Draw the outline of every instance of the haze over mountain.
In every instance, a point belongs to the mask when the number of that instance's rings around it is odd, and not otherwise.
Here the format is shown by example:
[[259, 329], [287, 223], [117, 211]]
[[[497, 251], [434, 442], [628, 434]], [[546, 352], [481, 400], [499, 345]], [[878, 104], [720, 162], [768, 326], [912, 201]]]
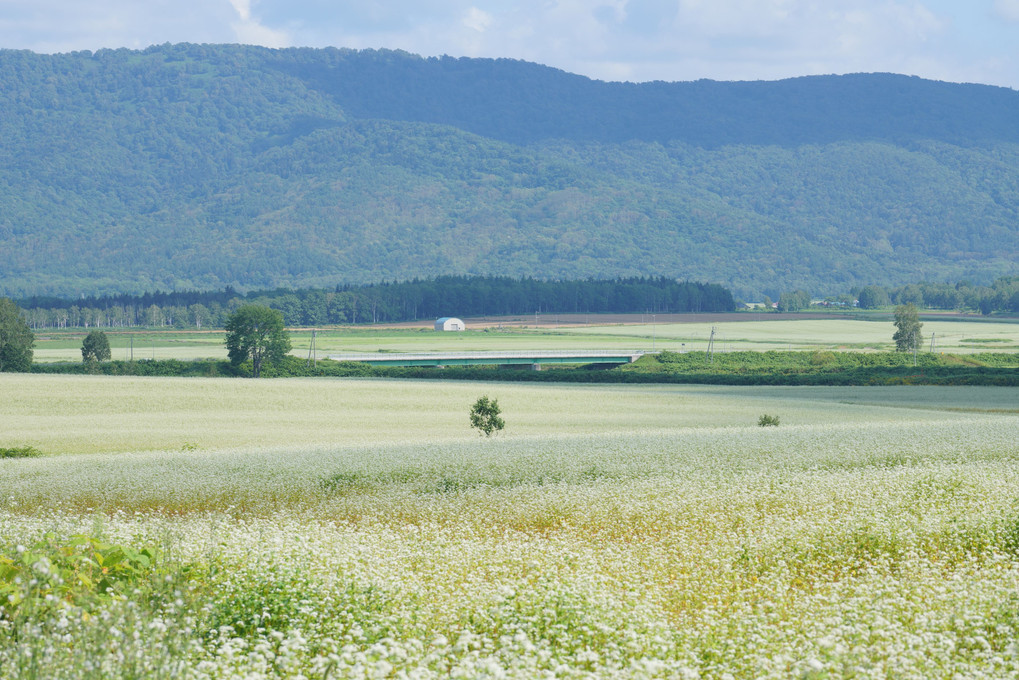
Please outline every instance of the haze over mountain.
[[1005, 88], [944, 83], [888, 74], [807, 77], [775, 82], [606, 83], [521, 61], [475, 59], [425, 59], [401, 52], [186, 45], [52, 55], [0, 50], [0, 295], [83, 294], [190, 288], [320, 286], [464, 273], [561, 278], [657, 275], [721, 283], [748, 297], [802, 287], [816, 294], [843, 292], [853, 285], [970, 278], [981, 282], [1019, 270], [1019, 93]]

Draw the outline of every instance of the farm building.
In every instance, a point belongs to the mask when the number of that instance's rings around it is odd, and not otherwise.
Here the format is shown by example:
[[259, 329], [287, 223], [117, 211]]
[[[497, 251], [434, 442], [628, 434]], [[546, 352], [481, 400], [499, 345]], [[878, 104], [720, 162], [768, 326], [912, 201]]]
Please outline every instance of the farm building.
[[443, 317], [436, 320], [434, 327], [436, 331], [461, 331], [465, 330], [465, 324], [461, 319], [453, 317]]

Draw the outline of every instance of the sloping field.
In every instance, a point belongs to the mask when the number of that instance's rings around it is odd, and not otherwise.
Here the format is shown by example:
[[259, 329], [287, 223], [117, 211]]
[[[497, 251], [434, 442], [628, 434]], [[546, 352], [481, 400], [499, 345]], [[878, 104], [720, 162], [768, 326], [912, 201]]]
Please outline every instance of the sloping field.
[[[2, 375], [0, 410], [0, 448], [35, 446], [43, 455], [0, 462], [0, 676], [47, 677], [358, 677], [906, 678], [1001, 677], [1019, 672], [1019, 442], [1018, 391], [995, 388], [753, 388], [483, 384], [332, 380], [194, 380]], [[497, 438], [481, 438], [466, 424], [469, 405], [482, 393], [498, 399], [508, 426]], [[757, 427], [761, 414], [778, 416], [779, 427]]]

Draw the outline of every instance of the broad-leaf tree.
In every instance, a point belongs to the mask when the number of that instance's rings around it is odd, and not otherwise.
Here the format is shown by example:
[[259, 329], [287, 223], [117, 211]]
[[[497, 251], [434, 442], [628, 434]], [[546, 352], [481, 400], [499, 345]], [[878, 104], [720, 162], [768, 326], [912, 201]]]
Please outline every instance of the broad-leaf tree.
[[87, 335], [83, 341], [81, 350], [83, 363], [92, 364], [111, 359], [111, 351], [108, 339], [104, 332], [97, 330], [93, 330]]
[[905, 352], [914, 351], [919, 348], [922, 341], [922, 324], [919, 320], [918, 311], [914, 304], [911, 303], [895, 307], [893, 322], [896, 328], [893, 338], [896, 345], [896, 351]]
[[470, 409], [470, 418], [471, 426], [477, 429], [486, 436], [490, 436], [496, 431], [502, 430], [505, 424], [503, 420], [500, 416], [501, 410], [496, 399], [490, 400], [486, 395], [478, 399]]
[[33, 356], [34, 335], [24, 318], [21, 310], [10, 298], [0, 298], [0, 372], [26, 372], [30, 370]]
[[874, 285], [868, 285], [861, 289], [858, 295], [858, 303], [860, 308], [865, 309], [873, 309], [889, 305], [890, 301], [888, 293], [884, 288]]
[[284, 326], [283, 315], [278, 311], [262, 305], [244, 305], [231, 314], [225, 325], [226, 333], [226, 345], [231, 363], [237, 366], [250, 358], [252, 365], [252, 376], [258, 378], [264, 361], [272, 363], [281, 361], [291, 348], [289, 336]]
[[795, 291], [791, 292], [785, 292], [781, 294], [778, 303], [778, 309], [782, 312], [797, 312], [810, 306], [811, 298], [809, 293], [801, 289]]

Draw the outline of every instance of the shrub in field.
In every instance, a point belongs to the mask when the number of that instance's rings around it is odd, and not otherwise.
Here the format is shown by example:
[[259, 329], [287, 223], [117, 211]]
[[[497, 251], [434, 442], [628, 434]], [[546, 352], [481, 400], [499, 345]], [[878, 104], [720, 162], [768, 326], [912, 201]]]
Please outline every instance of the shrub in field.
[[810, 357], [810, 364], [814, 366], [829, 366], [837, 363], [837, 359], [834, 353], [830, 351], [815, 350]]
[[762, 414], [758, 421], [758, 425], [762, 427], [773, 426], [779, 426], [779, 417], [766, 414]]
[[496, 399], [491, 400], [486, 396], [481, 396], [473, 405], [470, 410], [470, 422], [472, 427], [477, 429], [486, 436], [490, 436], [496, 431], [502, 430], [505, 424], [503, 419], [500, 416], [501, 410]]
[[26, 446], [22, 447], [14, 447], [6, 448], [0, 447], [0, 458], [17, 458], [36, 457], [42, 454], [38, 450], [31, 446]]

